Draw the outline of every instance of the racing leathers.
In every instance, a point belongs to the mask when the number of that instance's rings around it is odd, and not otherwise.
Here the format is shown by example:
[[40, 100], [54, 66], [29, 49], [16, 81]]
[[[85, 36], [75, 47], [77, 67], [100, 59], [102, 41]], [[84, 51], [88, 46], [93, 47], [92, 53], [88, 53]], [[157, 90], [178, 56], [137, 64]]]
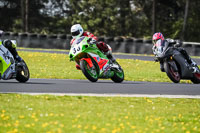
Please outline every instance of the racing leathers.
[[[110, 46], [102, 41], [98, 41], [98, 38], [93, 34], [89, 32], [85, 31], [86, 32], [83, 32], [82, 36], [85, 36], [91, 38], [90, 44], [91, 43], [95, 43], [96, 45], [99, 49], [101, 51], [113, 62], [115, 62], [115, 59], [112, 55], [112, 50]], [[73, 38], [70, 43], [70, 45], [72, 45], [75, 39], [76, 38]], [[77, 64], [76, 63], [76, 68], [80, 70], [80, 66]]]
[[20, 62], [22, 59], [18, 54], [17, 50], [16, 49], [16, 44], [11, 41], [11, 40], [6, 39], [2, 41], [2, 43], [11, 53], [16, 61]]

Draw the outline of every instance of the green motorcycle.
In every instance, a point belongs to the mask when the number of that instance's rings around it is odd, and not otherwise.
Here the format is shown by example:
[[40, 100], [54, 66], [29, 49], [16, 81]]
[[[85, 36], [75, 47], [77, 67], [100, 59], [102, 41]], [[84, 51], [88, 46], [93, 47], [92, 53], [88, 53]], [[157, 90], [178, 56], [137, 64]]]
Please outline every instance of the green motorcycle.
[[[0, 42], [0, 79], [7, 80], [11, 79], [15, 79], [20, 82], [25, 82], [29, 80], [29, 76], [30, 76], [29, 70], [26, 64], [23, 60], [19, 62], [15, 60], [13, 56], [7, 48], [3, 45], [1, 39]], [[16, 41], [14, 40], [10, 40], [13, 41], [11, 42], [16, 44]]]
[[124, 74], [123, 70], [116, 60], [113, 64], [101, 51], [100, 51], [96, 45], [97, 44], [91, 44], [90, 42], [90, 38], [83, 36], [82, 37], [78, 37], [76, 38], [71, 46], [69, 54], [70, 60], [71, 61], [75, 61], [80, 67], [82, 71], [86, 78], [92, 82], [96, 82], [99, 78], [104, 79], [112, 78], [111, 79], [111, 80], [117, 83], [121, 83], [124, 79]]

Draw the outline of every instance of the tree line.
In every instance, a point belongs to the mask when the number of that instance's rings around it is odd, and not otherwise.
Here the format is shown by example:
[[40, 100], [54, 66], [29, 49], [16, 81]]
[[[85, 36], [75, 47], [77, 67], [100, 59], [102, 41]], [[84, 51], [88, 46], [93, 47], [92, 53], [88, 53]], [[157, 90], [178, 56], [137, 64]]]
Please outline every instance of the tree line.
[[170, 38], [181, 39], [185, 41], [193, 41], [200, 42], [200, 0], [194, 0], [191, 1], [187, 0], [0, 0], [0, 29], [5, 31], [20, 32], [27, 32], [45, 34], [70, 34], [70, 27], [76, 23], [80, 23], [84, 29], [93, 33], [98, 36], [118, 36], [142, 38], [151, 38], [154, 32], [162, 32], [166, 38]]

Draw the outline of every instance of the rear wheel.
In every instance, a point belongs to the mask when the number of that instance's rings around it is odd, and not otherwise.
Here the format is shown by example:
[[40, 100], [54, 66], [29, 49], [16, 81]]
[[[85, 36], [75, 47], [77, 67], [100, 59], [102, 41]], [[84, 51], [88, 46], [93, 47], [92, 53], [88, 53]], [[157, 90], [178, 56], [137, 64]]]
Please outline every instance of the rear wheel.
[[86, 78], [92, 82], [96, 82], [98, 80], [98, 76], [97, 69], [94, 64], [92, 65], [94, 66], [90, 67], [87, 61], [83, 60], [81, 60], [80, 63], [80, 67], [82, 71]]
[[115, 64], [119, 66], [119, 68], [117, 69], [113, 69], [114, 73], [113, 77], [111, 77], [111, 80], [117, 83], [121, 83], [124, 79], [124, 74], [123, 70], [120, 65], [116, 62]]
[[17, 67], [16, 71], [17, 69], [16, 80], [20, 82], [25, 82], [29, 80], [30, 75], [29, 70], [25, 62], [23, 61], [21, 61], [21, 63], [20, 61], [16, 67]]
[[166, 60], [164, 63], [164, 68], [167, 75], [171, 80], [172, 81], [175, 83], [179, 83], [180, 81], [180, 76], [179, 72], [175, 72], [173, 68], [174, 67], [170, 65], [172, 64], [169, 64]]

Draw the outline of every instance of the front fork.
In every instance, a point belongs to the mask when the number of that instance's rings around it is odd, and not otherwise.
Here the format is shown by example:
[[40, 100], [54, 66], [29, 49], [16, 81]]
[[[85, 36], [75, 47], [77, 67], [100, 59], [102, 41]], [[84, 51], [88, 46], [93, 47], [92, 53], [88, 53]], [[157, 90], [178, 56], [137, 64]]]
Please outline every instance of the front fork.
[[178, 68], [174, 59], [173, 60], [173, 56], [169, 56], [171, 57], [165, 59], [166, 63], [167, 61], [168, 63], [172, 68], [174, 72], [178, 72]]

